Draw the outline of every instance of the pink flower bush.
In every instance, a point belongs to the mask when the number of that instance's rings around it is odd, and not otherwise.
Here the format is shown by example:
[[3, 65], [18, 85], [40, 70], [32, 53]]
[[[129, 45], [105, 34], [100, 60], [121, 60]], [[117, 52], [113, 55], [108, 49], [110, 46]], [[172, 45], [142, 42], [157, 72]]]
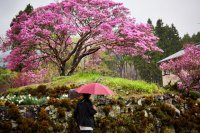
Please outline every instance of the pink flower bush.
[[47, 75], [47, 70], [45, 69], [42, 70], [34, 72], [33, 71], [23, 72], [19, 73], [17, 76], [12, 79], [13, 85], [13, 87], [18, 87], [25, 86], [31, 84], [38, 83], [42, 83], [44, 81], [45, 77], [46, 73]]
[[189, 91], [189, 89], [195, 89], [200, 91], [200, 45], [187, 45], [184, 50], [184, 55], [175, 59], [168, 61], [170, 62], [165, 62], [161, 64], [160, 68], [163, 70], [168, 70], [172, 72], [177, 75], [180, 79], [181, 83], [179, 83], [179, 85], [180, 89], [184, 89], [187, 91]]
[[[112, 0], [64, 0], [61, 2], [53, 3], [36, 9], [28, 15], [25, 12], [20, 15], [7, 32], [7, 40], [0, 49], [4, 51], [11, 49], [12, 51], [9, 56], [4, 60], [8, 62], [7, 67], [13, 70], [22, 65], [24, 71], [37, 69], [38, 66], [48, 62], [54, 63], [58, 68], [62, 76], [66, 72], [65, 68], [66, 62], [72, 60], [71, 66], [66, 73], [71, 74], [73, 72], [83, 58], [98, 51], [100, 49], [104, 49], [109, 48], [114, 50], [118, 54], [128, 54], [134, 56], [141, 56], [145, 57], [145, 54], [149, 51], [163, 51], [156, 46], [158, 38], [153, 35], [152, 28], [147, 24], [137, 24], [134, 18], [130, 18], [130, 13], [128, 9], [124, 7], [122, 3], [113, 2]], [[77, 40], [73, 38], [79, 38]]]

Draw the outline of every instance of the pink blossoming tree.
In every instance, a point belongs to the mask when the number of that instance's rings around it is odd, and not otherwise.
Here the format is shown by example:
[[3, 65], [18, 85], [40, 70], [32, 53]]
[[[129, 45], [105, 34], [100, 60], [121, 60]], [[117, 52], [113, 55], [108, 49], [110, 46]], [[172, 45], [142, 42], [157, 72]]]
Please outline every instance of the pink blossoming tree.
[[180, 81], [179, 88], [181, 89], [185, 89], [183, 90], [189, 91], [189, 89], [196, 89], [200, 91], [200, 45], [187, 45], [184, 50], [184, 55], [175, 59], [168, 61], [170, 62], [165, 62], [161, 64], [160, 68], [163, 70], [168, 70], [175, 74], [179, 77], [181, 82]]
[[[128, 9], [124, 7], [122, 3], [113, 2], [112, 0], [63, 0], [62, 2], [52, 3], [46, 6], [35, 9], [29, 15], [25, 12], [21, 13], [17, 18], [18, 22], [13, 22], [11, 27], [7, 33], [7, 41], [1, 46], [1, 50], [5, 51], [10, 49], [12, 50], [9, 56], [4, 59], [8, 62], [7, 67], [11, 69], [15, 69], [22, 66], [22, 71], [26, 71], [36, 69], [42, 64], [50, 62], [56, 64], [60, 72], [60, 75], [68, 75], [72, 74], [82, 59], [86, 56], [94, 53], [101, 49], [105, 50], [109, 48], [114, 50], [117, 54], [128, 54], [134, 56], [141, 56], [145, 57], [145, 54], [150, 51], [163, 51], [156, 46], [157, 38], [153, 35], [151, 27], [147, 24], [136, 24], [135, 19], [130, 17], [130, 14]], [[66, 68], [66, 62], [70, 62], [71, 62], [70, 68]], [[79, 38], [75, 42], [75, 38]]]
[[17, 87], [25, 86], [31, 84], [38, 83], [42, 83], [45, 79], [45, 75], [47, 74], [47, 70], [45, 69], [41, 69], [43, 70], [34, 71], [30, 71], [18, 73], [15, 77], [12, 78], [12, 87], [16, 88]]

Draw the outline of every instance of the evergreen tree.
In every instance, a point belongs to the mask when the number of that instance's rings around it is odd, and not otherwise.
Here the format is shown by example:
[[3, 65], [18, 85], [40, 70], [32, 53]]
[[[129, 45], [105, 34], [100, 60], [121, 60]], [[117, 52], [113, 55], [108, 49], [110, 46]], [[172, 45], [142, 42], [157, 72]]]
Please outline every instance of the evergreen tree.
[[164, 26], [162, 21], [160, 18], [157, 22], [157, 24], [155, 28], [155, 33], [159, 38], [160, 39], [158, 43], [158, 45], [162, 50], [163, 48], [164, 52], [158, 59], [159, 60], [168, 56], [180, 50], [182, 47], [180, 40], [180, 38], [177, 30], [173, 24], [170, 26], [166, 25]]
[[12, 27], [14, 22], [18, 22], [20, 20], [16, 19], [24, 12], [27, 13], [28, 16], [33, 10], [33, 6], [30, 4], [28, 4], [24, 10], [25, 11], [20, 10], [19, 13], [14, 17], [16, 18], [13, 18], [10, 24], [10, 27]]
[[193, 33], [192, 38], [193, 43], [200, 43], [200, 32], [196, 33], [198, 34], [194, 34]]
[[[182, 47], [180, 39], [179, 34], [176, 28], [173, 24], [171, 26], [167, 25], [164, 25], [163, 21], [160, 19], [159, 19], [156, 24], [155, 29], [154, 27], [154, 32], [159, 39], [157, 46], [158, 45], [162, 50], [163, 48], [164, 53], [154, 53], [150, 52], [149, 55], [152, 57], [150, 62], [148, 63], [144, 60], [138, 57], [133, 59], [135, 65], [137, 69], [138, 69], [143, 80], [145, 80], [149, 82], [156, 82], [160, 84], [162, 83], [162, 74], [158, 64], [156, 63], [160, 60], [167, 57], [168, 56], [175, 53], [175, 52], [179, 51]], [[148, 23], [152, 23], [149, 18]]]
[[148, 18], [147, 23], [153, 27], [153, 26], [152, 22], [150, 18]]
[[198, 34], [193, 34], [192, 37], [187, 33], [188, 34], [185, 34], [181, 40], [181, 43], [184, 47], [185, 44], [189, 44], [192, 43], [193, 44], [200, 43], [200, 32], [196, 33]]

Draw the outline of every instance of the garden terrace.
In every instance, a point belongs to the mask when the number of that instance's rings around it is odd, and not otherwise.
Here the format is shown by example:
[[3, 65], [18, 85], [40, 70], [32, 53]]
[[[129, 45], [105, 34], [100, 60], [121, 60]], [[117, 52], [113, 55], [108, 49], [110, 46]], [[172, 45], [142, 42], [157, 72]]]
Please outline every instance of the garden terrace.
[[[145, 132], [151, 133], [158, 132], [158, 133], [163, 132], [198, 132], [200, 129], [200, 125], [197, 123], [200, 123], [200, 101], [172, 94], [165, 94], [152, 97], [152, 96], [137, 98], [132, 97], [127, 99], [121, 98], [117, 98], [117, 99], [102, 97], [98, 99], [94, 99], [94, 104], [96, 104], [98, 108], [98, 113], [95, 115], [96, 125], [94, 132], [98, 133], [109, 132], [125, 132], [129, 133], [134, 132], [138, 133]], [[77, 126], [73, 118], [73, 111], [78, 100], [79, 99], [71, 100], [67, 99], [69, 98], [49, 98], [47, 102], [41, 105], [17, 105], [13, 103], [7, 101], [1, 100], [0, 113], [0, 132], [22, 132], [26, 131], [31, 132], [78, 132]]]

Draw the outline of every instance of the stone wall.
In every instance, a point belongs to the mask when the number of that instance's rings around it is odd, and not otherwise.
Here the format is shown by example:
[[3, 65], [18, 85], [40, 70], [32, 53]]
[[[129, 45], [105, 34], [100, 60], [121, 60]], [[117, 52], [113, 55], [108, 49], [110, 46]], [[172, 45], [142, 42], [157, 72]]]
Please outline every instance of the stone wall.
[[[137, 99], [133, 97], [128, 99], [118, 98], [120, 99], [109, 99], [105, 97], [96, 99], [95, 98], [94, 102], [98, 109], [98, 113], [95, 115], [96, 127], [94, 131], [96, 133], [100, 133], [123, 132], [130, 133], [134, 132], [139, 133], [158, 133], [189, 132], [198, 133], [200, 130], [200, 101], [172, 94], [166, 94], [153, 97], [144, 97]], [[78, 132], [78, 128], [73, 118], [73, 111], [76, 105], [77, 100], [62, 100], [50, 98], [47, 104], [40, 106], [31, 106], [33, 105], [25, 106], [18, 106], [14, 104], [6, 102], [5, 105], [0, 106], [0, 132], [66, 132], [74, 133]]]

